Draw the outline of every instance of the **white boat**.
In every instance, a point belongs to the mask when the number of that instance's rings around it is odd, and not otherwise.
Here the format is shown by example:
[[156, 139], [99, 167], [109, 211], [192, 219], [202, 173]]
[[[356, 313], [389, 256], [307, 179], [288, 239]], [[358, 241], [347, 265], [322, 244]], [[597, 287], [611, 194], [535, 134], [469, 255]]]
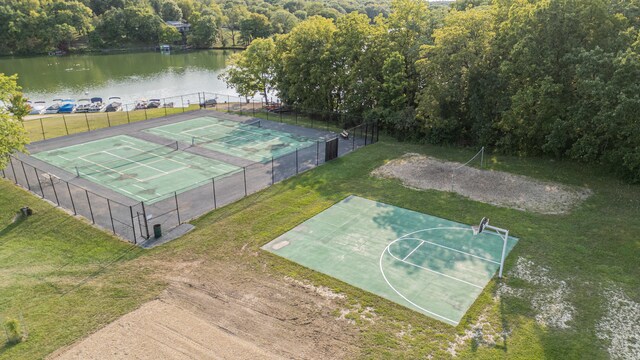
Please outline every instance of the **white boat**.
[[150, 99], [147, 104], [147, 109], [157, 108], [161, 107], [161, 100], [159, 99]]
[[107, 103], [107, 104], [104, 108], [103, 112], [112, 112], [121, 111], [122, 109], [122, 101], [120, 97], [109, 97]]
[[99, 97], [95, 97], [91, 98], [91, 103], [89, 107], [88, 112], [98, 112], [102, 111], [102, 110], [105, 105], [103, 103], [103, 99]]
[[137, 110], [146, 109], [148, 105], [148, 101], [145, 99], [138, 99], [140, 100], [136, 100], [136, 104], [134, 109]]
[[53, 101], [54, 103], [46, 108], [44, 112], [46, 114], [55, 114], [59, 112], [60, 108], [62, 105], [62, 99], [54, 99]]
[[90, 99], [79, 99], [76, 106], [75, 112], [78, 113], [84, 113], [89, 112], [91, 105], [92, 104]]
[[45, 111], [47, 107], [45, 102], [43, 101], [37, 101], [32, 103], [28, 102], [31, 108], [30, 112], [29, 113], [30, 115], [34, 115], [43, 114]]

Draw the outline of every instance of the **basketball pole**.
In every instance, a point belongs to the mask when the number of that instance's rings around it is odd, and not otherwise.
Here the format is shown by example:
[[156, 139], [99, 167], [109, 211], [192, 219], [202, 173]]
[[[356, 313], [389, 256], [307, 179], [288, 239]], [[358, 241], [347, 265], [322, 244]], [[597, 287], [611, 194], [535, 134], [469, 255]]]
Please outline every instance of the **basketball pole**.
[[503, 244], [499, 273], [499, 278], [502, 278], [503, 273], [503, 269], [506, 253], [506, 249], [509, 232], [509, 230], [493, 226], [487, 223], [485, 227], [486, 229], [490, 229], [493, 230], [501, 236], [503, 240]]

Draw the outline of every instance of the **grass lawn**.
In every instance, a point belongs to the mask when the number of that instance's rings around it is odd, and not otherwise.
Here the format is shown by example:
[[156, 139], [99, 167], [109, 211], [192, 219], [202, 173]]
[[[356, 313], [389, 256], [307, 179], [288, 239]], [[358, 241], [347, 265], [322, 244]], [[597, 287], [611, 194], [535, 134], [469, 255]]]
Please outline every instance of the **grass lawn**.
[[[449, 358], [448, 346], [482, 318], [486, 325], [505, 335], [489, 346], [467, 339], [457, 352], [460, 358], [572, 359], [607, 358], [607, 342], [597, 337], [596, 325], [607, 312], [608, 300], [603, 291], [612, 287], [622, 289], [633, 301], [640, 302], [640, 236], [640, 187], [627, 185], [611, 177], [603, 170], [578, 164], [548, 160], [489, 156], [488, 168], [591, 188], [593, 195], [569, 215], [542, 215], [501, 208], [465, 199], [453, 193], [410, 190], [397, 181], [373, 178], [369, 174], [376, 167], [407, 152], [418, 152], [450, 160], [466, 162], [476, 151], [389, 142], [380, 142], [217, 210], [194, 221], [196, 230], [162, 247], [142, 253], [66, 215], [4, 181], [0, 182], [3, 231], [0, 238], [0, 269], [3, 273], [0, 296], [0, 315], [23, 316], [31, 336], [25, 343], [0, 350], [1, 360], [40, 357], [98, 328], [157, 294], [163, 286], [153, 275], [164, 262], [199, 259], [222, 262], [241, 271], [278, 277], [288, 276], [326, 286], [347, 296], [346, 302], [360, 334], [358, 345], [361, 358]], [[535, 294], [547, 291], [547, 285], [509, 277], [502, 283], [493, 279], [457, 327], [447, 325], [261, 250], [261, 246], [351, 194], [467, 224], [475, 223], [483, 216], [489, 216], [494, 224], [509, 228], [520, 240], [506, 262], [507, 275], [520, 257], [548, 269], [546, 276], [564, 282], [568, 290], [566, 300], [574, 310], [567, 329], [540, 326], [536, 321], [537, 310], [529, 299], [505, 296], [495, 300], [495, 291], [504, 284], [519, 291]], [[16, 225], [8, 225], [16, 207], [27, 203], [36, 210], [36, 216]], [[367, 307], [374, 307], [375, 316], [371, 322], [358, 315]]]
[[199, 105], [195, 104], [184, 108], [161, 108], [153, 109], [112, 112], [86, 113], [44, 115], [40, 118], [35, 118], [31, 117], [23, 122], [26, 131], [31, 142], [94, 130], [148, 119], [156, 118], [198, 109]]

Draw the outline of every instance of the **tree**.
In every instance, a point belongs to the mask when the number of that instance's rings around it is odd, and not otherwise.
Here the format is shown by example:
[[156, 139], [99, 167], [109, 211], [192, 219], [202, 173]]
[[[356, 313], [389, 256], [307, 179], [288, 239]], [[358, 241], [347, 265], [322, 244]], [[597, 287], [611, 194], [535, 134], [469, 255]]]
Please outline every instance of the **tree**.
[[269, 38], [264, 39], [258, 38], [253, 41], [243, 52], [232, 55], [228, 69], [218, 77], [225, 81], [229, 87], [233, 87], [239, 94], [248, 98], [253, 97], [256, 93], [260, 93], [268, 102], [268, 95], [272, 90], [274, 86], [274, 80], [276, 59], [275, 44], [273, 40]]
[[275, 34], [284, 34], [290, 32], [295, 26], [299, 22], [298, 18], [289, 12], [285, 10], [278, 10], [273, 12], [270, 18], [271, 24], [271, 32]]
[[226, 24], [227, 28], [231, 31], [232, 35], [232, 45], [236, 47], [236, 42], [235, 37], [236, 31], [240, 30], [241, 23], [243, 19], [249, 16], [249, 12], [246, 6], [237, 5], [225, 9], [226, 20]]
[[172, 44], [178, 42], [182, 39], [182, 35], [175, 27], [171, 26], [163, 25], [159, 39], [161, 43]]
[[163, 0], [161, 7], [161, 16], [163, 20], [168, 21], [181, 21], [183, 14], [181, 8], [172, 0]]
[[245, 43], [245, 44], [249, 44], [253, 39], [260, 38], [268, 37], [271, 33], [271, 25], [268, 18], [261, 14], [251, 13], [240, 22], [240, 28], [241, 36]]
[[215, 43], [218, 33], [217, 20], [215, 16], [208, 12], [203, 14], [197, 13], [192, 16], [191, 30], [188, 39], [188, 43], [198, 48], [209, 48]]
[[21, 90], [17, 83], [17, 75], [9, 76], [0, 73], [0, 103], [5, 104], [5, 106], [0, 107], [0, 168], [4, 168], [7, 164], [9, 155], [18, 151], [26, 151], [25, 145], [29, 143], [22, 122], [22, 116], [28, 112], [25, 101], [20, 91]]

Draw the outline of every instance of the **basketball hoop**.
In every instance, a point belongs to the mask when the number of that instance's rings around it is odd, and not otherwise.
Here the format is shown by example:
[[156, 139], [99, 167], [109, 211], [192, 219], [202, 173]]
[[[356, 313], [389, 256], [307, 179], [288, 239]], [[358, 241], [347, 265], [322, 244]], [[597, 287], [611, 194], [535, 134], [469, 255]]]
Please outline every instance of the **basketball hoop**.
[[472, 226], [473, 234], [476, 235], [483, 232], [485, 228], [488, 224], [489, 223], [489, 219], [485, 217], [483, 217], [478, 226]]

